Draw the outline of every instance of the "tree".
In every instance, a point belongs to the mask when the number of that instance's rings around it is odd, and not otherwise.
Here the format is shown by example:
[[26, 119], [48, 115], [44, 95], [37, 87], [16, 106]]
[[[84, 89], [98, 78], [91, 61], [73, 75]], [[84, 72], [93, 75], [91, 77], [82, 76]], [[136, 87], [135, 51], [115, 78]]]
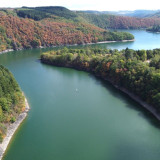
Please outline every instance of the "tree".
[[9, 111], [9, 106], [6, 98], [0, 98], [0, 106], [2, 106], [2, 110], [5, 111]]
[[140, 58], [140, 60], [144, 61], [147, 60], [147, 55], [146, 50], [140, 50], [139, 49], [138, 54]]
[[34, 49], [35, 48], [37, 47], [41, 45], [40, 44], [39, 40], [35, 39], [36, 40], [31, 41], [31, 45]]

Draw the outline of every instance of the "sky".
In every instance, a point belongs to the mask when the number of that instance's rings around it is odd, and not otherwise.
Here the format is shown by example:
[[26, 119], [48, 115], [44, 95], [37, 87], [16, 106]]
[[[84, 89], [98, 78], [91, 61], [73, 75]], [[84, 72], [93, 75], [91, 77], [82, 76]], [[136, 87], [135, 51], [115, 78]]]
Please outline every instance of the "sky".
[[0, 7], [19, 7], [26, 6], [30, 7], [41, 6], [63, 6], [69, 8], [67, 9], [76, 10], [92, 10], [107, 11], [126, 10], [146, 9], [153, 10], [160, 9], [160, 1], [158, 0], [146, 1], [148, 0], [0, 0]]

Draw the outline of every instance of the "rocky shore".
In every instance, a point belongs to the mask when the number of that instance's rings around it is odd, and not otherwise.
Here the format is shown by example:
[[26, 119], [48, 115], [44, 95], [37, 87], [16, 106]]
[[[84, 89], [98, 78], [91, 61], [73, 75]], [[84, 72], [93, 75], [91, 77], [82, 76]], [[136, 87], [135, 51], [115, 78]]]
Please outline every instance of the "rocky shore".
[[25, 104], [26, 106], [25, 111], [20, 114], [17, 119], [12, 125], [11, 123], [7, 129], [7, 133], [6, 136], [3, 140], [3, 141], [0, 145], [0, 160], [1, 160], [6, 150], [8, 145], [10, 142], [10, 141], [12, 138], [15, 132], [26, 117], [28, 112], [30, 108], [28, 103], [26, 98], [25, 100]]

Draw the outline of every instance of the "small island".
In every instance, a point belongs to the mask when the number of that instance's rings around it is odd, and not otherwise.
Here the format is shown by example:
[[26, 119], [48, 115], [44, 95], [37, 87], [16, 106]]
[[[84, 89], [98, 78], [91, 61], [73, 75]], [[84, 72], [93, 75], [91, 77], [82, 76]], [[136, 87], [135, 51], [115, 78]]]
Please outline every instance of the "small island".
[[18, 85], [15, 79], [9, 70], [0, 65], [0, 159], [1, 159], [13, 135], [18, 127], [25, 118], [27, 115], [28, 110], [29, 112], [29, 106], [27, 101], [24, 95]]
[[108, 81], [116, 87], [128, 95], [139, 103], [153, 114], [156, 118], [160, 120], [160, 82], [160, 49], [148, 50], [134, 50], [126, 48], [126, 49], [120, 51], [116, 50], [95, 48], [77, 49], [69, 49], [65, 48], [60, 50], [55, 51], [55, 50], [44, 53], [41, 56], [41, 62], [47, 64], [62, 67], [67, 67], [89, 72], [103, 79]]

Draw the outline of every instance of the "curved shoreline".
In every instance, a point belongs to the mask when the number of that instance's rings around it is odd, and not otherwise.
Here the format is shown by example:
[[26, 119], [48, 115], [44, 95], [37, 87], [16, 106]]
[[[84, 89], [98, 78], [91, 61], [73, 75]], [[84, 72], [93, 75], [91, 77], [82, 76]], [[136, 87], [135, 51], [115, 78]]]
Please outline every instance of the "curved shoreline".
[[160, 115], [154, 107], [143, 100], [139, 97], [133, 93], [124, 88], [114, 84], [110, 79], [108, 79], [95, 75], [96, 76], [103, 80], [107, 81], [108, 82], [117, 89], [119, 90], [128, 96], [133, 100], [135, 101], [148, 111], [159, 121], [160, 121]]
[[126, 89], [122, 87], [120, 87], [112, 83], [110, 80], [106, 79], [105, 80], [109, 82], [117, 89], [124, 93], [132, 99], [138, 103], [151, 113], [159, 122], [160, 120], [160, 115], [153, 106], [144, 101], [139, 97]]
[[[84, 45], [99, 44], [110, 43], [123, 42], [123, 43], [126, 42], [132, 42], [136, 40], [134, 39], [130, 40], [126, 40], [118, 41], [102, 41], [94, 43], [90, 42], [92, 43], [77, 44], [72, 44], [70, 45], [71, 44], [64, 45], [52, 46], [49, 47], [55, 47], [69, 46], [73, 46]], [[8, 50], [0, 51], [0, 54], [6, 53], [14, 51], [17, 51], [12, 49], [6, 49]], [[50, 46], [40, 46], [38, 47], [36, 48], [50, 48], [48, 47]], [[18, 48], [20, 49], [16, 49], [19, 50], [25, 50], [25, 48]], [[35, 48], [29, 48], [32, 49], [37, 49]]]
[[133, 100], [135, 101], [148, 111], [159, 121], [160, 121], [160, 113], [158, 113], [156, 109], [151, 105], [146, 102], [136, 95], [125, 88], [119, 86], [114, 84], [110, 79], [108, 79], [95, 75], [96, 76], [101, 78], [99, 79], [102, 79], [108, 82], [117, 89], [119, 90], [128, 96]]
[[5, 152], [14, 134], [20, 125], [26, 117], [29, 110], [30, 108], [27, 100], [25, 97], [25, 104], [26, 108], [25, 108], [24, 112], [23, 112], [18, 116], [16, 121], [12, 124], [11, 123], [7, 129], [7, 133], [6, 136], [3, 140], [3, 141], [0, 145], [0, 160], [2, 159]]
[[117, 89], [119, 90], [128, 96], [133, 100], [135, 101], [148, 111], [159, 121], [160, 121], [160, 115], [154, 107], [146, 102], [136, 95], [125, 88], [119, 86], [114, 84], [110, 79], [107, 79], [100, 76], [98, 76], [94, 74], [96, 76], [103, 80], [107, 81], [108, 82]]

